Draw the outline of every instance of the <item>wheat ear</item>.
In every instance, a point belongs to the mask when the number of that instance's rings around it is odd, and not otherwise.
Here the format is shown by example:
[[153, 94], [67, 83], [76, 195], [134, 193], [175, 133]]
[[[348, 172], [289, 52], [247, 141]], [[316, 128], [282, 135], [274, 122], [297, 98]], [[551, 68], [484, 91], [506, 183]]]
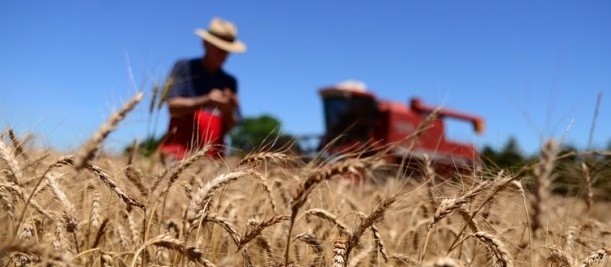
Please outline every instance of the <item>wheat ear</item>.
[[238, 250], [242, 249], [246, 245], [253, 239], [261, 234], [263, 230], [267, 228], [280, 222], [285, 221], [289, 219], [289, 217], [285, 215], [275, 216], [267, 220], [265, 220], [259, 223], [252, 223], [252, 228], [247, 231], [242, 237], [238, 245]]
[[184, 243], [177, 239], [170, 236], [164, 235], [160, 235], [148, 241], [139, 248], [134, 255], [134, 257], [130, 266], [135, 267], [140, 254], [146, 247], [151, 245], [156, 246], [163, 247], [177, 252], [181, 255], [185, 257], [190, 261], [197, 263], [206, 267], [216, 267], [213, 263], [208, 260], [204, 258], [202, 253], [198, 251], [193, 247], [187, 247]]
[[340, 233], [346, 235], [347, 237], [350, 233], [350, 232], [346, 226], [338, 220], [337, 220], [336, 216], [332, 214], [328, 211], [323, 209], [319, 209], [318, 208], [314, 209], [311, 209], [305, 212], [307, 215], [316, 216], [325, 220], [331, 223], [336, 226]]
[[531, 201], [531, 206], [533, 211], [531, 215], [531, 232], [536, 235], [538, 229], [543, 226], [542, 217], [546, 210], [546, 203], [548, 202], [549, 194], [549, 187], [551, 183], [551, 176], [557, 151], [557, 146], [553, 140], [548, 140], [541, 151], [539, 164], [534, 168], [535, 180], [535, 190], [533, 198]]
[[326, 262], [325, 257], [323, 252], [323, 248], [319, 240], [311, 234], [304, 233], [296, 236], [295, 239], [299, 240], [307, 244], [313, 249], [317, 256], [312, 265], [313, 266], [321, 266]]
[[136, 169], [132, 165], [128, 165], [125, 170], [124, 173], [128, 181], [135, 185], [138, 190], [142, 196], [142, 197], [147, 198], [148, 196], [148, 190], [141, 181], [143, 176], [140, 170]]
[[123, 105], [120, 110], [110, 116], [109, 120], [101, 126], [83, 146], [79, 149], [75, 155], [74, 166], [77, 170], [79, 170], [86, 166], [89, 161], [94, 158], [96, 152], [98, 151], [101, 144], [110, 133], [115, 130], [119, 122], [123, 120], [127, 114], [129, 112], [143, 99], [143, 92], [138, 92], [134, 97]]
[[19, 163], [8, 146], [0, 139], [0, 158], [2, 158], [6, 163], [8, 167], [9, 173], [13, 176], [10, 176], [14, 179], [11, 181], [19, 186], [23, 179], [23, 175], [20, 165], [19, 167]]
[[582, 261], [580, 267], [590, 267], [597, 263], [601, 261], [611, 253], [610, 249], [602, 248], [597, 250], [592, 253]]
[[181, 173], [194, 163], [203, 157], [210, 148], [210, 146], [206, 145], [193, 154], [189, 157], [179, 162], [175, 168], [173, 168], [169, 174], [169, 179], [168, 183], [162, 192], [161, 191], [160, 197], [164, 197], [170, 189], [171, 187], [178, 178]]
[[[496, 194], [501, 190], [505, 188], [509, 185], [514, 183], [518, 176], [512, 176], [502, 179], [500, 178], [504, 175], [504, 171], [500, 171], [497, 175], [494, 183], [492, 192], [490, 192], [483, 202], [471, 213], [463, 213], [459, 208], [459, 214], [464, 217], [465, 222], [462, 226], [456, 238], [453, 242], [448, 252], [452, 251], [458, 240], [464, 232], [467, 226], [471, 228], [473, 232], [479, 232], [477, 225], [473, 219], [476, 215], [486, 204], [491, 202]], [[517, 184], [521, 187], [521, 184]]]
[[205, 214], [207, 209], [207, 204], [212, 197], [215, 190], [223, 186], [233, 182], [252, 173], [249, 171], [234, 171], [232, 172], [224, 173], [214, 178], [203, 186], [194, 191], [191, 197], [191, 200], [188, 205], [187, 210], [187, 222], [193, 227], [194, 227], [193, 223], [198, 220], [202, 218]]
[[333, 249], [333, 267], [346, 267], [347, 261], [347, 244], [344, 242], [339, 240], [334, 242]]
[[571, 267], [574, 265], [572, 264], [573, 260], [572, 257], [563, 251], [555, 247], [546, 247], [550, 255], [547, 259], [553, 263], [557, 263], [559, 267]]
[[491, 234], [484, 232], [478, 232], [471, 235], [486, 245], [493, 253], [496, 259], [497, 266], [508, 267], [514, 267], [513, 261], [510, 256], [510, 254], [507, 249], [503, 242], [495, 236]]
[[585, 195], [584, 193], [585, 201], [588, 211], [591, 207], [593, 202], [592, 183], [592, 180], [590, 174], [589, 168], [585, 162], [581, 163], [582, 170], [583, 180], [585, 187]]
[[91, 164], [87, 164], [88, 169], [90, 169], [102, 182], [104, 184], [110, 188], [120, 199], [128, 205], [128, 207], [135, 206], [145, 210], [145, 205], [141, 203], [134, 198], [126, 194], [108, 174], [101, 168], [97, 166]]
[[359, 242], [360, 238], [366, 229], [369, 228], [382, 219], [384, 215], [390, 208], [398, 199], [398, 195], [394, 194], [382, 200], [366, 217], [362, 219], [360, 224], [353, 230], [348, 240], [346, 250], [346, 260], [348, 259], [351, 251]]
[[289, 161], [290, 159], [285, 153], [279, 152], [259, 152], [255, 153], [251, 153], [242, 158], [238, 164], [238, 166], [242, 166], [251, 164], [255, 164], [259, 162], [271, 160], [271, 161], [279, 163]]
[[15, 134], [13, 130], [14, 129], [8, 129], [8, 134], [9, 138], [15, 149], [16, 156], [20, 156], [21, 155], [26, 161], [30, 159], [23, 149], [23, 142], [18, 139]]
[[419, 264], [422, 264], [427, 247], [431, 231], [434, 225], [441, 220], [451, 213], [459, 208], [464, 204], [471, 202], [475, 197], [479, 193], [486, 189], [490, 182], [480, 182], [477, 186], [463, 195], [457, 198], [443, 199], [440, 203], [433, 217], [433, 220], [428, 224], [423, 246], [418, 255]]
[[328, 164], [320, 168], [316, 168], [306, 179], [293, 198], [290, 203], [291, 207], [291, 214], [284, 255], [285, 260], [284, 265], [288, 265], [289, 259], [289, 251], [291, 239], [291, 236], [295, 220], [300, 209], [304, 205], [310, 194], [316, 186], [319, 183], [336, 175], [349, 172], [352, 173], [360, 173], [358, 172], [364, 170], [371, 164], [368, 161], [357, 158], [350, 158], [343, 161]]

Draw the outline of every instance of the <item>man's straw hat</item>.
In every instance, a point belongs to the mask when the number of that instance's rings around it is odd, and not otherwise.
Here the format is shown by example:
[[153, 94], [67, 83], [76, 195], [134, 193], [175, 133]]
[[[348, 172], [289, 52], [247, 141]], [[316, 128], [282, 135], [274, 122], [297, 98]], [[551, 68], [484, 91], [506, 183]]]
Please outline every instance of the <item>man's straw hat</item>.
[[211, 20], [208, 30], [200, 29], [195, 29], [195, 34], [217, 47], [223, 50], [233, 53], [242, 53], [246, 51], [246, 45], [242, 42], [237, 39], [237, 27], [231, 22], [225, 20], [219, 17], [216, 17]]

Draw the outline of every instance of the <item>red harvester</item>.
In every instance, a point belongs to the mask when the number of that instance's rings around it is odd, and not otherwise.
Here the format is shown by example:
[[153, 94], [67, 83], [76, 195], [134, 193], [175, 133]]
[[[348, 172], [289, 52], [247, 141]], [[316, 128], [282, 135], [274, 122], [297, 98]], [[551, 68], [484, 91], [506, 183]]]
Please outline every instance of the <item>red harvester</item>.
[[443, 108], [435, 120], [427, 127], [421, 128], [422, 132], [414, 140], [415, 132], [428, 116], [434, 111], [435, 107], [425, 105], [419, 98], [413, 98], [409, 105], [399, 102], [380, 100], [371, 92], [360, 86], [353, 84], [342, 84], [323, 88], [319, 91], [323, 101], [326, 131], [321, 140], [319, 148], [330, 154], [343, 154], [357, 151], [363, 148], [363, 144], [370, 144], [378, 148], [393, 144], [384, 157], [388, 160], [395, 163], [402, 163], [415, 167], [419, 165], [425, 154], [429, 157], [437, 170], [455, 172], [459, 170], [469, 170], [482, 165], [475, 147], [469, 144], [448, 140], [445, 133], [444, 119], [451, 118], [471, 122], [476, 133], [481, 134], [484, 129], [484, 123], [482, 118]]

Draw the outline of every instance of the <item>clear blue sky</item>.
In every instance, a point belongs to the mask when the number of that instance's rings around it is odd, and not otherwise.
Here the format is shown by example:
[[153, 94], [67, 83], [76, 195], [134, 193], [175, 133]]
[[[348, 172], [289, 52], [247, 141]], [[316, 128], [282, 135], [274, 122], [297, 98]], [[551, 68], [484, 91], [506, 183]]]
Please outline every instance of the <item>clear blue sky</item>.
[[[248, 45], [248, 53], [231, 56], [224, 68], [238, 77], [242, 112], [247, 116], [270, 114], [282, 120], [284, 131], [294, 134], [322, 133], [323, 129], [322, 108], [317, 92], [320, 87], [351, 79], [363, 80], [380, 98], [407, 102], [410, 97], [419, 96], [426, 102], [481, 115], [486, 119], [487, 132], [476, 137], [466, 123], [449, 123], [449, 135], [453, 139], [500, 148], [510, 136], [515, 136], [526, 153], [536, 151], [544, 137], [563, 138], [564, 142], [583, 148], [587, 146], [598, 93], [603, 93], [593, 141], [594, 147], [605, 147], [611, 138], [611, 1], [225, 1], [26, 1], [4, 0], [0, 10], [0, 128], [14, 127], [19, 134], [31, 132], [37, 135], [39, 144], [60, 149], [74, 149], [89, 137], [110, 114], [140, 88], [147, 93], [145, 100], [104, 143], [110, 149], [120, 149], [136, 138], [144, 138], [154, 124], [148, 111], [152, 83], [163, 81], [176, 59], [200, 56], [202, 52], [200, 41], [193, 33], [194, 28], [206, 28], [211, 18], [217, 15], [233, 21], [238, 25], [240, 39]], [[167, 125], [167, 109], [161, 109], [155, 133], [161, 136]], [[136, 86], [132, 83], [128, 70], [131, 66]]]

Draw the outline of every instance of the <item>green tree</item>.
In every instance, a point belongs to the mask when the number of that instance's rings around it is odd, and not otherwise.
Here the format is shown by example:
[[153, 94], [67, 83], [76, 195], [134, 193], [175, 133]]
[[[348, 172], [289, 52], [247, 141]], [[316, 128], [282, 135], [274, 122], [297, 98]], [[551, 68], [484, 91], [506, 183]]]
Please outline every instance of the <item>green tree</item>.
[[281, 126], [281, 122], [277, 119], [270, 115], [262, 115], [257, 117], [246, 117], [238, 127], [231, 132], [230, 137], [232, 148], [237, 149], [241, 153], [247, 153], [259, 149], [267, 150], [294, 149], [295, 139], [292, 135], [284, 134], [280, 133]]
[[489, 166], [494, 166], [502, 168], [514, 168], [522, 166], [525, 164], [525, 158], [520, 149], [517, 141], [514, 137], [510, 137], [509, 139], [500, 151], [498, 151], [493, 148], [489, 146], [485, 146], [482, 150], [481, 154], [485, 164]]

